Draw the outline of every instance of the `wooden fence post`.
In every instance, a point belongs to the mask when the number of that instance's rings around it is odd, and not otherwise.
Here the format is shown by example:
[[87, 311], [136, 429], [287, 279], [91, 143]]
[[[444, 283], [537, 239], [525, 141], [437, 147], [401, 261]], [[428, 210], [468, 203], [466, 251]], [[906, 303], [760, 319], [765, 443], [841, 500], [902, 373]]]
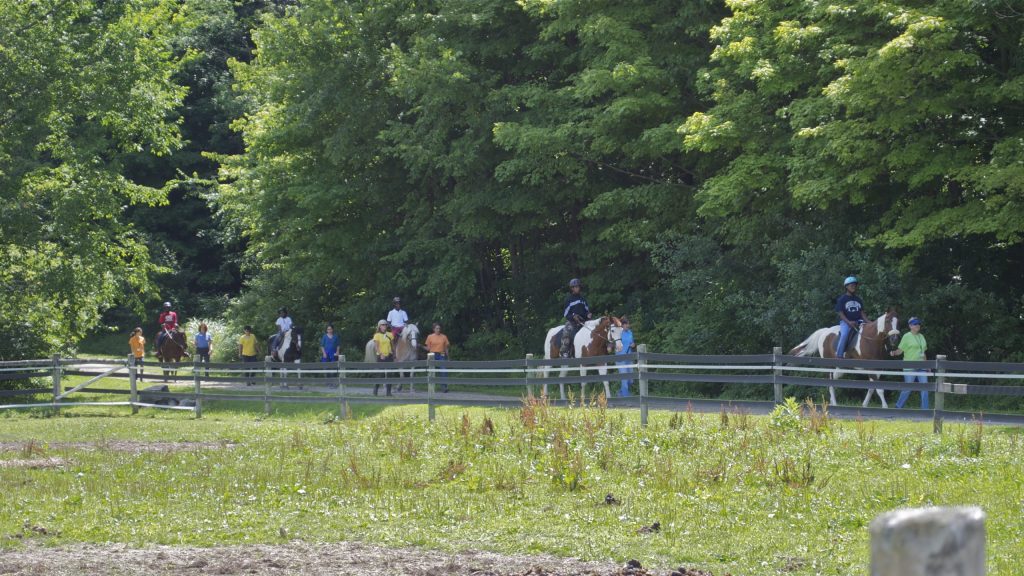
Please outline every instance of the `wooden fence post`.
[[530, 368], [529, 361], [534, 358], [534, 354], [528, 353], [525, 357], [526, 362], [525, 363], [526, 388], [528, 397], [533, 397], [533, 387], [530, 381], [532, 378], [533, 370]]
[[647, 353], [647, 344], [639, 344], [637, 347], [636, 357], [637, 363], [637, 375], [640, 399], [640, 410], [641, 426], [646, 427], [648, 423], [648, 384], [645, 367], [645, 361], [642, 355]]
[[780, 362], [778, 357], [782, 355], [782, 347], [774, 347], [772, 363], [773, 367], [773, 372], [772, 376], [773, 380], [774, 402], [776, 404], [781, 404], [783, 401], [783, 385], [778, 380], [780, 369]]
[[62, 378], [61, 359], [59, 354], [54, 354], [52, 357], [52, 382], [53, 402], [54, 406], [53, 409], [54, 413], [59, 413], [59, 397], [61, 394], [61, 386]]
[[933, 433], [941, 434], [943, 426], [943, 418], [945, 387], [945, 372], [941, 365], [946, 359], [946, 355], [936, 355], [936, 376], [935, 393], [933, 417]]
[[130, 394], [131, 414], [138, 414], [138, 408], [137, 404], [138, 400], [137, 379], [137, 373], [136, 360], [134, 354], [129, 353], [127, 359], [130, 390]]
[[202, 407], [201, 384], [199, 368], [200, 364], [198, 354], [193, 357], [193, 366], [194, 396], [194, 417], [198, 419], [202, 417]]
[[871, 576], [985, 576], [985, 513], [978, 507], [930, 508], [898, 510], [880, 515], [872, 521], [869, 528], [871, 536]]
[[427, 354], [427, 392], [428, 414], [428, 419], [431, 423], [435, 420], [435, 408], [434, 404], [435, 384], [435, 369], [436, 357], [435, 353], [432, 352]]
[[272, 356], [265, 356], [264, 363], [263, 379], [264, 383], [264, 408], [265, 414], [271, 414], [270, 384]]
[[346, 360], [345, 355], [339, 355], [337, 367], [338, 373], [339, 403], [341, 419], [348, 419], [349, 415], [349, 408], [345, 392], [346, 391], [345, 378], [345, 371], [343, 367]]

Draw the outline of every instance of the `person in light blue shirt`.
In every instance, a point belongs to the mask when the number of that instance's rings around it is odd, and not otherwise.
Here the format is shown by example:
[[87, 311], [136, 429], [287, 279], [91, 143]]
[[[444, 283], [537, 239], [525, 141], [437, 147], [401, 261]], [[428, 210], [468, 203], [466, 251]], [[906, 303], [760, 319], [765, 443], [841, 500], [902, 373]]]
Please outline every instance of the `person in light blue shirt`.
[[339, 336], [335, 334], [334, 328], [332, 324], [327, 324], [325, 333], [322, 337], [320, 343], [321, 362], [333, 362], [337, 361], [337, 354], [339, 349], [340, 341]]
[[[630, 321], [628, 317], [624, 316], [620, 319], [622, 326], [622, 332], [620, 340], [621, 348], [617, 347], [617, 355], [628, 355], [634, 352], [636, 347]], [[620, 384], [620, 396], [625, 397], [629, 396], [632, 379], [628, 380], [622, 380]], [[632, 359], [618, 362], [620, 374], [632, 373], [632, 369], [621, 367], [632, 363]]]
[[[209, 331], [206, 323], [201, 323], [194, 340], [199, 362], [210, 364], [213, 345], [213, 338]], [[209, 369], [207, 365], [205, 372], [205, 377], [209, 378]]]

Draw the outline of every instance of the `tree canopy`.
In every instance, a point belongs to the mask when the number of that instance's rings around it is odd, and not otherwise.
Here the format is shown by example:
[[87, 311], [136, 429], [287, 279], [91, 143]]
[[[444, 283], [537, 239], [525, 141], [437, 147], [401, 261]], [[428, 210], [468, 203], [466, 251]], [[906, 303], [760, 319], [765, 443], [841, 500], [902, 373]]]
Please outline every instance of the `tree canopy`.
[[0, 191], [7, 207], [0, 218], [0, 282], [12, 296], [0, 303], [0, 327], [26, 342], [2, 350], [6, 356], [73, 343], [115, 305], [139, 312], [159, 294], [185, 301], [186, 315], [222, 313], [230, 325], [268, 332], [281, 305], [312, 332], [334, 321], [347, 349], [358, 348], [398, 294], [416, 323], [442, 322], [462, 357], [518, 356], [539, 351], [545, 328], [558, 323], [567, 280], [581, 276], [595, 312], [633, 315], [639, 338], [657, 349], [710, 353], [755, 352], [794, 345], [813, 329], [835, 321], [832, 304], [846, 275], [860, 275], [869, 315], [897, 305], [901, 318], [924, 317], [933, 351], [970, 359], [1024, 359], [1024, 13], [1005, 2], [888, 0], [825, 3], [802, 0], [743, 1], [415, 0], [193, 1], [0, 0]]

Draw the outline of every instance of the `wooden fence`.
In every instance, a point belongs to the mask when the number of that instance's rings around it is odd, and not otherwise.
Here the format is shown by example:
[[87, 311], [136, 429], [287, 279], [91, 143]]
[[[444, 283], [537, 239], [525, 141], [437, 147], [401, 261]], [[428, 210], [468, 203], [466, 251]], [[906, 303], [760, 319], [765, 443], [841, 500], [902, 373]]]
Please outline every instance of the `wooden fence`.
[[[977, 396], [1024, 396], [1024, 363], [951, 362], [944, 357], [919, 362], [808, 358], [783, 355], [778, 347], [772, 354], [746, 355], [695, 355], [648, 353], [644, 344], [633, 354], [572, 359], [533, 359], [489, 361], [441, 361], [430, 358], [421, 361], [380, 364], [348, 361], [283, 364], [266, 361], [259, 363], [197, 363], [136, 365], [131, 357], [123, 361], [56, 358], [0, 363], [0, 380], [28, 380], [36, 387], [0, 392], [0, 398], [33, 397], [35, 402], [0, 405], [0, 409], [45, 408], [56, 410], [80, 405], [130, 406], [134, 414], [140, 408], [193, 410], [201, 418], [204, 401], [261, 401], [269, 414], [274, 403], [320, 403], [337, 405], [341, 416], [348, 416], [350, 403], [426, 403], [431, 420], [440, 405], [518, 406], [526, 395], [548, 395], [549, 388], [558, 385], [558, 398], [549, 399], [555, 405], [590, 396], [591, 385], [597, 385], [611, 407], [638, 407], [642, 424], [647, 425], [649, 408], [710, 410], [731, 409], [764, 414], [783, 401], [784, 386], [926, 391], [936, 395], [933, 410], [888, 410], [858, 407], [832, 407], [831, 412], [838, 416], [932, 419], [937, 434], [946, 419], [970, 420], [979, 415], [945, 410], [946, 394]], [[762, 388], [771, 401], [707, 400], [656, 394], [670, 382], [732, 384]], [[165, 392], [139, 389], [143, 374], [152, 380], [164, 381], [163, 370], [174, 370], [165, 378], [174, 389]], [[128, 395], [127, 401], [71, 401], [68, 397], [91, 393]], [[983, 414], [985, 422], [1024, 425], [1024, 414]], [[491, 394], [444, 394], [449, 386], [485, 390], [501, 387], [506, 396]], [[639, 395], [623, 398], [612, 393], [624, 379], [635, 382]], [[401, 386], [422, 392], [381, 397], [368, 392], [375, 386], [385, 390]], [[128, 378], [128, 388], [97, 388], [94, 384], [110, 377]], [[927, 373], [928, 383], [904, 383], [902, 377], [909, 373]], [[65, 376], [88, 376], [86, 381], [64, 388]], [[873, 383], [858, 375], [868, 374], [891, 379]], [[846, 378], [830, 378], [841, 370]], [[49, 397], [45, 403], [37, 400], [41, 394]]]

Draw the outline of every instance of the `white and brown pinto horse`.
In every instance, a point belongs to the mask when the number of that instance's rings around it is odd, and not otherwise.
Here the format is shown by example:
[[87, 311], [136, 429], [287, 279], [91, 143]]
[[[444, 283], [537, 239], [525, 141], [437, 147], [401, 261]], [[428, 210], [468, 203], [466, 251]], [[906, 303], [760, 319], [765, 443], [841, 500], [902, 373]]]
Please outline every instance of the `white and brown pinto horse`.
[[[575, 332], [573, 347], [576, 358], [615, 355], [615, 343], [621, 340], [622, 324], [618, 318], [611, 316], [605, 316], [587, 321]], [[545, 360], [558, 359], [560, 355], [561, 332], [564, 328], [563, 324], [548, 330], [544, 345]], [[588, 369], [596, 369], [599, 374], [606, 375], [609, 369], [606, 365], [579, 366], [580, 376], [586, 376]], [[611, 398], [609, 382], [604, 380], [605, 398]], [[554, 366], [545, 366], [542, 370], [543, 377], [547, 378]], [[563, 382], [559, 386], [561, 399], [566, 400], [565, 386]], [[569, 366], [562, 366], [559, 370], [559, 376], [564, 377], [568, 371]], [[586, 384], [584, 381], [581, 385], [581, 398], [586, 396]], [[547, 387], [545, 383], [542, 393], [547, 394]]]
[[[406, 325], [398, 339], [392, 342], [394, 362], [404, 362], [415, 361], [419, 359], [419, 330], [415, 324], [410, 323]], [[371, 338], [365, 345], [364, 362], [369, 363], [378, 362], [378, 351], [376, 341]], [[399, 378], [403, 377], [407, 371], [410, 376], [416, 375], [411, 369], [402, 370], [395, 369], [394, 371], [399, 373]], [[397, 384], [396, 391], [402, 391], [402, 384]], [[414, 387], [410, 384], [410, 392], [414, 392]], [[388, 373], [384, 373], [386, 379]]]
[[[890, 358], [888, 351], [895, 348], [899, 340], [898, 319], [895, 309], [891, 308], [875, 321], [863, 324], [859, 332], [854, 332], [851, 336], [844, 357], [848, 359], [881, 360]], [[789, 351], [788, 355], [801, 357], [816, 356], [824, 358], [836, 358], [836, 344], [839, 338], [839, 326], [833, 326], [817, 330], [797, 346]], [[862, 405], [868, 407], [873, 392], [877, 393], [883, 408], [888, 408], [884, 395], [884, 389], [868, 389]], [[837, 379], [841, 374], [852, 371], [837, 368], [830, 374], [830, 378]], [[829, 385], [830, 405], [836, 405], [835, 388]], [[881, 375], [869, 373], [869, 381], [876, 381]]]

